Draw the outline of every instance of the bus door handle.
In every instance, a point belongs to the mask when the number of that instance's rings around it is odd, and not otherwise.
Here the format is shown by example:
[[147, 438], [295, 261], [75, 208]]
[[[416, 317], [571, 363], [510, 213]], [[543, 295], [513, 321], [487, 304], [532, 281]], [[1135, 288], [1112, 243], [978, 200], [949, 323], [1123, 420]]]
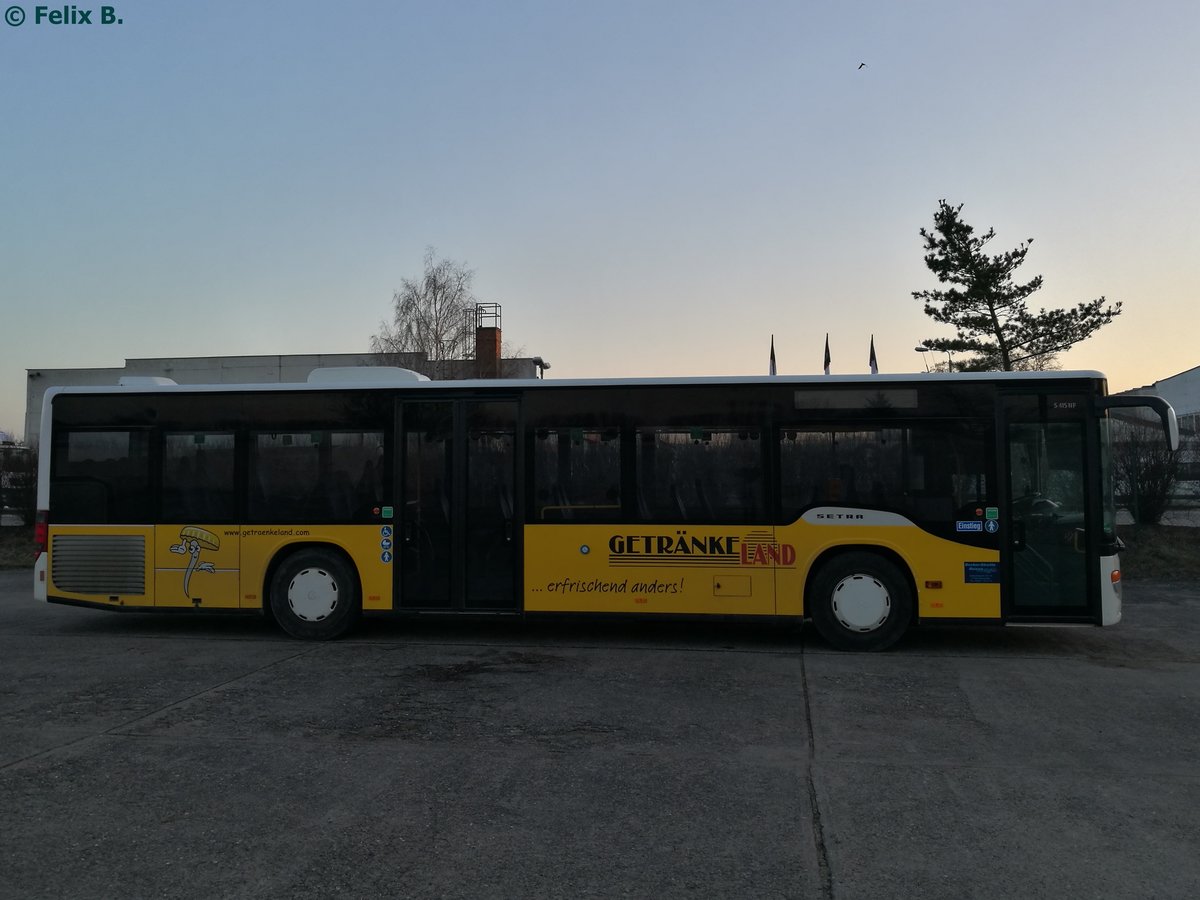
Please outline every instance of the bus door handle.
[[413, 526], [412, 522], [405, 522], [403, 530], [403, 540], [405, 544], [411, 544], [413, 540]]
[[505, 535], [505, 540], [507, 543], [511, 543], [513, 539], [513, 528], [511, 520], [506, 520], [504, 529]]
[[1012, 530], [1012, 547], [1014, 551], [1020, 551], [1026, 548], [1026, 527], [1024, 521], [1014, 521], [1011, 526]]

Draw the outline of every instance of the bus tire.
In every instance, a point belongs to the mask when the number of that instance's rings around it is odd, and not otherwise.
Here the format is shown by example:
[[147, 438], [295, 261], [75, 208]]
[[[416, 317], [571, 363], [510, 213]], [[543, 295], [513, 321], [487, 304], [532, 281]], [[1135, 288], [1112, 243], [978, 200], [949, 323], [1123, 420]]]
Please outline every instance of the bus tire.
[[361, 612], [361, 601], [357, 576], [352, 567], [343, 556], [328, 550], [310, 548], [291, 553], [279, 564], [272, 578], [270, 588], [270, 610], [279, 626], [292, 637], [313, 640], [330, 640], [342, 636], [356, 624]]
[[836, 649], [854, 651], [879, 651], [887, 649], [903, 636], [913, 618], [913, 597], [908, 581], [896, 565], [881, 555], [863, 551], [854, 551], [838, 555], [822, 565], [811, 584], [807, 597], [811, 619], [819, 634]]

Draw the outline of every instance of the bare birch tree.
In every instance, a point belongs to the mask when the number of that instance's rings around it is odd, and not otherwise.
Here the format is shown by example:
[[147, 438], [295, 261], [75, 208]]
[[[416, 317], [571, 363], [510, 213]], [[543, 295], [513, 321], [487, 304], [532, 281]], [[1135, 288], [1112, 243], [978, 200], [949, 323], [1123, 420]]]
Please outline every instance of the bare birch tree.
[[474, 354], [474, 314], [476, 298], [471, 289], [475, 272], [464, 263], [438, 258], [434, 248], [428, 247], [424, 259], [424, 275], [419, 279], [405, 279], [400, 290], [393, 293], [393, 319], [381, 322], [379, 332], [370, 338], [370, 351], [386, 364], [407, 364], [404, 354], [423, 353], [428, 362], [424, 375], [443, 378], [442, 363], [447, 360], [470, 359]]

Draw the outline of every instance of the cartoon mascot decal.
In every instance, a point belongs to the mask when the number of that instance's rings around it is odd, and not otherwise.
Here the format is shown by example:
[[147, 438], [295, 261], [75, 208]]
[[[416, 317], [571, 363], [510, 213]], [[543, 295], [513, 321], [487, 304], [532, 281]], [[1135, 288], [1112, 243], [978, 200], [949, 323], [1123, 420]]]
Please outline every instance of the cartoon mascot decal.
[[194, 526], [186, 526], [181, 529], [180, 534], [181, 543], [172, 545], [169, 551], [183, 555], [191, 555], [183, 579], [183, 588], [185, 596], [191, 599], [189, 588], [190, 579], [194, 571], [214, 573], [215, 569], [212, 562], [199, 562], [201, 549], [218, 550], [220, 545], [219, 538], [210, 532]]

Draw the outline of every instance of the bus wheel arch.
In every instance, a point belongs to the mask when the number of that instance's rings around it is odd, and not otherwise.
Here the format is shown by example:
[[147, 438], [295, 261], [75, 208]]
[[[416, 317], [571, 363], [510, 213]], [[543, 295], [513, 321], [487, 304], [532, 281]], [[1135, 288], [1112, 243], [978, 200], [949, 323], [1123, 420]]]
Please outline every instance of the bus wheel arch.
[[834, 647], [841, 650], [874, 651], [885, 650], [898, 641], [916, 621], [916, 588], [910, 569], [902, 557], [889, 549], [873, 545], [851, 545], [832, 549], [819, 557], [811, 568], [805, 587], [805, 612], [823, 638]]
[[292, 637], [314, 640], [330, 640], [342, 636], [356, 624], [361, 615], [361, 583], [356, 567], [348, 554], [336, 545], [321, 543], [290, 544], [280, 550], [272, 560], [265, 579], [266, 593], [264, 613]]

